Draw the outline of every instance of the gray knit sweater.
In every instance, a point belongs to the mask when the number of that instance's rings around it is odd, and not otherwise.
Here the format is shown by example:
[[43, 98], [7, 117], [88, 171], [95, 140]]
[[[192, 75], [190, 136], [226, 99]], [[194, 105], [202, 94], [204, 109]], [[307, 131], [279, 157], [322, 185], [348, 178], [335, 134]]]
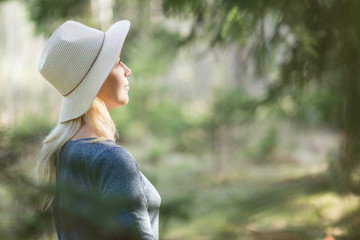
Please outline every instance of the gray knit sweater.
[[158, 240], [158, 230], [159, 210], [161, 199], [155, 188], [141, 172], [133, 156], [124, 148], [117, 145], [111, 140], [93, 143], [86, 142], [91, 138], [72, 140], [67, 142], [60, 151], [60, 164], [57, 176], [57, 189], [53, 207], [58, 240], [106, 240], [125, 239]]

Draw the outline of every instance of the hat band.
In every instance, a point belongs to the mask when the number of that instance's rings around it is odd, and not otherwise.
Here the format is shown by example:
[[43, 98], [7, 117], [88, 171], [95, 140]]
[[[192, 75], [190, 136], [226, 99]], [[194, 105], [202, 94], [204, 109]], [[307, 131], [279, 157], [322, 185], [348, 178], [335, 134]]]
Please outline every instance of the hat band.
[[105, 31], [104, 34], [103, 38], [102, 43], [98, 52], [96, 56], [91, 65], [83, 77], [79, 82], [71, 91], [64, 95], [63, 96], [65, 97], [69, 95], [71, 93], [80, 85], [87, 75], [93, 66], [97, 59], [102, 49], [104, 43], [105, 37]]

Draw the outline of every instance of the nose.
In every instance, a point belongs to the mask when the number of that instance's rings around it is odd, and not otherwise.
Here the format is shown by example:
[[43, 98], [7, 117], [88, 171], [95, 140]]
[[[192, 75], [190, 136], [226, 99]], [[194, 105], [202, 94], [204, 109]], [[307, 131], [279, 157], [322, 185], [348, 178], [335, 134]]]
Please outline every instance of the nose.
[[124, 70], [125, 74], [125, 77], [129, 77], [132, 73], [131, 69], [129, 68], [124, 64], [124, 68], [125, 72]]

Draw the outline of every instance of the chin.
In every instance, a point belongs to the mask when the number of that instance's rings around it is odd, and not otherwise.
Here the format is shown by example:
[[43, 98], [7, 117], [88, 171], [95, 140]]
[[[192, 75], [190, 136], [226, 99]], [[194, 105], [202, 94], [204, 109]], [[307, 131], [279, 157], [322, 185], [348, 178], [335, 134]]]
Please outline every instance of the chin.
[[121, 99], [123, 100], [119, 101], [119, 106], [122, 106], [128, 104], [129, 100], [129, 98], [125, 99]]
[[116, 102], [112, 102], [114, 103], [110, 105], [110, 107], [109, 111], [117, 107], [123, 106], [127, 104], [128, 104], [129, 100], [130, 99], [122, 99], [124, 100], [120, 100]]

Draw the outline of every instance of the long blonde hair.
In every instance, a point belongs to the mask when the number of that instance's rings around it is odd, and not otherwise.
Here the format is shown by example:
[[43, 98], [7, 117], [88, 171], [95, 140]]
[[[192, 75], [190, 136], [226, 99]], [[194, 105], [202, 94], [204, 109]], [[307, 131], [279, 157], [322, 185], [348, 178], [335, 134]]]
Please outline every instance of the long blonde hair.
[[[64, 144], [72, 138], [80, 129], [84, 124], [88, 124], [95, 129], [100, 137], [91, 140], [90, 142], [97, 142], [109, 139], [115, 141], [118, 136], [115, 125], [104, 103], [100, 98], [96, 97], [88, 111], [80, 117], [62, 123], [58, 123], [46, 137], [45, 137], [41, 151], [35, 167], [35, 172], [37, 183], [41, 186], [55, 184], [56, 180], [57, 166], [59, 166], [59, 157], [60, 151]], [[40, 210], [45, 211], [49, 211], [54, 198], [54, 194], [44, 194], [40, 206]]]

